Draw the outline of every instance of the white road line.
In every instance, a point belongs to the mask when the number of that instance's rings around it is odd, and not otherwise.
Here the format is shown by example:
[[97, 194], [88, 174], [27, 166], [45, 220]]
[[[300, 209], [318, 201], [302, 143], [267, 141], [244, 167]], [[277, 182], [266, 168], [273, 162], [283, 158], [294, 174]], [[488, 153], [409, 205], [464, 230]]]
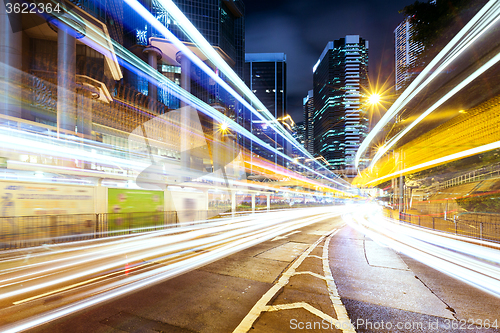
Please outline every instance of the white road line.
[[324, 259], [323, 258], [319, 256], [315, 255], [310, 255], [307, 257], [312, 258], [322, 259], [320, 260]]
[[[267, 291], [252, 308], [250, 311], [235, 329], [232, 333], [245, 333], [249, 331], [254, 323], [262, 312], [271, 311], [301, 307], [307, 310], [321, 318], [325, 319], [340, 326], [344, 332], [355, 332], [353, 327], [341, 302], [339, 297], [330, 271], [328, 265], [328, 248], [329, 240], [340, 230], [334, 229], [331, 232], [327, 232], [306, 250], [292, 265], [288, 270], [284, 272], [276, 284]], [[298, 274], [309, 274], [322, 279], [326, 280], [333, 306], [340, 320], [337, 320], [308, 304], [304, 302], [297, 303], [268, 306], [269, 301], [274, 297], [279, 290], [289, 283], [290, 278]], [[312, 272], [296, 272], [297, 269], [307, 257], [316, 257], [323, 260], [323, 268], [325, 272], [325, 277]], [[323, 257], [316, 256], [309, 254], [317, 247], [323, 247]], [[328, 244], [325, 241], [325, 245], [319, 245], [329, 233]], [[332, 292], [336, 293], [338, 300], [332, 299]], [[325, 270], [325, 260], [327, 265], [329, 276]], [[337, 302], [340, 302], [341, 307], [338, 306]], [[333, 289], [330, 285], [333, 284]]]
[[338, 231], [339, 230], [327, 237], [323, 249], [323, 268], [325, 276], [327, 280], [327, 284], [330, 298], [337, 316], [342, 332], [354, 333], [356, 332], [349, 318], [346, 310], [342, 302], [333, 278], [329, 264], [329, 259], [328, 252], [330, 240]]
[[[253, 324], [261, 314], [263, 312], [267, 311], [268, 307], [267, 305], [271, 299], [275, 296], [277, 292], [287, 284], [288, 284], [290, 277], [294, 275], [296, 269], [303, 261], [313, 250], [326, 236], [322, 236], [303, 253], [292, 265], [288, 270], [284, 272], [276, 284], [270, 288], [252, 308], [250, 311], [235, 329], [232, 333], [244, 333], [248, 332], [251, 328]], [[337, 229], [333, 229], [333, 231]]]

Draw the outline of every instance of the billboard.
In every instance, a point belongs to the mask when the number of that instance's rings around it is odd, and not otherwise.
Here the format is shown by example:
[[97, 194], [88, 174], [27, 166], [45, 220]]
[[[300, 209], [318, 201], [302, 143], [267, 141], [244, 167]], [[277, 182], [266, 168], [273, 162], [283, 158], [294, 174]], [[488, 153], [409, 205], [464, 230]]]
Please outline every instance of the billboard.
[[51, 184], [19, 182], [0, 182], [0, 196], [1, 200], [0, 207], [0, 216], [25, 216], [48, 215], [85, 214], [94, 213], [94, 191], [93, 187], [57, 185]]
[[95, 229], [94, 198], [94, 188], [92, 187], [22, 182], [7, 182], [1, 181], [0, 186], [0, 243], [7, 244], [11, 242], [39, 240], [43, 242], [48, 239], [56, 239], [63, 237], [91, 234]]
[[108, 231], [124, 230], [131, 228], [138, 228], [154, 226], [163, 224], [164, 196], [163, 191], [144, 190], [108, 188]]

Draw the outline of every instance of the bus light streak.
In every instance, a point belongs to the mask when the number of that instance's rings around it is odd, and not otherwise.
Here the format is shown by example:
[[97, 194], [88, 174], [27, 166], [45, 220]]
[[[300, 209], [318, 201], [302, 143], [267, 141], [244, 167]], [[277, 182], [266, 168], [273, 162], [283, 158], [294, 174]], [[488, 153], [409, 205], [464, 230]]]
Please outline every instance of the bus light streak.
[[[78, 264], [74, 269], [82, 272], [69, 274], [62, 272], [63, 276], [54, 284], [55, 279], [51, 278], [49, 283], [41, 281], [36, 285], [3, 294], [8, 297], [25, 295], [29, 297], [13, 301], [19, 306], [47, 296], [62, 293], [81, 293], [77, 301], [35, 316], [29, 319], [8, 325], [0, 328], [4, 332], [13, 332], [25, 330], [115, 297], [149, 286], [211, 262], [220, 258], [294, 230], [351, 211], [345, 207], [307, 209], [290, 212], [285, 211], [265, 214], [261, 214], [257, 217], [242, 217], [240, 223], [225, 221], [226, 225], [210, 228], [206, 231], [199, 230], [177, 235], [175, 244], [152, 232], [150, 237], [139, 240], [130, 239], [122, 244], [130, 249], [128, 253], [120, 250], [123, 246], [116, 244], [109, 246], [102, 244], [102, 249], [94, 248], [93, 252], [115, 253], [116, 259], [109, 258], [106, 262], [99, 264], [98, 257], [93, 258], [97, 262], [92, 266]], [[124, 273], [129, 263], [144, 260], [141, 258], [151, 258], [138, 267], [141, 272], [125, 275], [117, 275], [113, 272], [91, 277], [94, 273], [103, 272], [120, 266], [119, 272]], [[52, 286], [57, 289], [33, 295], [31, 291]], [[56, 261], [46, 260], [45, 265], [57, 271]], [[156, 262], [162, 262], [162, 267], [150, 267], [144, 271], [145, 266]], [[79, 282], [71, 283], [77, 276], [85, 279]], [[63, 280], [71, 284], [57, 288]], [[25, 284], [20, 275], [18, 283]], [[96, 294], [95, 288], [104, 289]], [[195, 250], [204, 250], [198, 254]], [[126, 258], [119, 259], [126, 254]], [[22, 272], [11, 272], [18, 274]]]

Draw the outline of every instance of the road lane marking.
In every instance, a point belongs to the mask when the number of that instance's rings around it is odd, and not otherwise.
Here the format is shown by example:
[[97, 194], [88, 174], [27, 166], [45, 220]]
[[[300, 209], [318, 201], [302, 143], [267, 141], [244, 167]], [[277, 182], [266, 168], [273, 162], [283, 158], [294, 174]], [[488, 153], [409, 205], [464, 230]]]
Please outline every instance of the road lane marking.
[[294, 262], [290, 268], [286, 271], [282, 275], [276, 284], [269, 289], [253, 307], [250, 311], [235, 329], [232, 333], [245, 333], [249, 331], [255, 321], [260, 316], [262, 312], [266, 311], [267, 305], [271, 299], [275, 296], [277, 292], [287, 284], [288, 284], [290, 278], [295, 272], [295, 270], [303, 261], [313, 250], [326, 236], [322, 236], [313, 244]]
[[[45, 312], [39, 314], [7, 325], [0, 328], [3, 332], [16, 332], [34, 327], [76, 312], [86, 308], [114, 298], [130, 292], [149, 287], [153, 284], [179, 275], [226, 256], [251, 247], [284, 233], [292, 231], [297, 228], [304, 227], [328, 218], [332, 214], [328, 214], [324, 217], [311, 219], [312, 218], [303, 219], [272, 228], [265, 228], [263, 232], [259, 229], [255, 230], [255, 225], [251, 225], [250, 233], [246, 228], [237, 233], [234, 231], [231, 237], [235, 241], [227, 242], [227, 236], [221, 237], [218, 233], [216, 237], [210, 237], [206, 242], [193, 244], [189, 242], [189, 248], [196, 246], [204, 246], [214, 243], [213, 238], [215, 238], [218, 245], [217, 249], [212, 252], [204, 253], [188, 259], [183, 262], [178, 261], [166, 267], [162, 267], [134, 276], [135, 280], [130, 276], [124, 278], [124, 281], [130, 283], [122, 287], [116, 288], [107, 292], [74, 302], [65, 306], [53, 309], [49, 309]], [[170, 248], [168, 252], [173, 252]], [[130, 258], [126, 261], [131, 262]], [[143, 253], [140, 257], [144, 257]]]
[[299, 302], [295, 303], [283, 304], [267, 306], [266, 311], [273, 312], [271, 311], [276, 311], [294, 309], [302, 308], [323, 319], [336, 326], [339, 326], [340, 322], [327, 314], [319, 310], [307, 303], [303, 302]]
[[[268, 290], [257, 302], [234, 330], [233, 333], [246, 333], [251, 329], [253, 324], [262, 313], [268, 311], [277, 311], [292, 308], [302, 307], [321, 318], [330, 318], [342, 326], [342, 331], [351, 333], [355, 331], [350, 321], [346, 311], [336, 292], [337, 289], [328, 266], [328, 245], [325, 241], [325, 246], [318, 245], [324, 240], [328, 233], [326, 233], [302, 253], [298, 259], [282, 274], [277, 283]], [[323, 246], [323, 267], [326, 277], [316, 274], [327, 282], [327, 286], [333, 306], [339, 320], [335, 319], [323, 312], [304, 302], [275, 305], [267, 305], [276, 294], [285, 286], [290, 282], [290, 278], [297, 274], [306, 274], [310, 273], [315, 274], [311, 272], [296, 272], [296, 270], [315, 248]], [[333, 229], [327, 239], [329, 240], [340, 230]], [[330, 275], [326, 275], [325, 261]], [[333, 297], [337, 294], [338, 300]], [[338, 305], [339, 301], [341, 306]]]
[[327, 286], [329, 294], [331, 300], [338, 319], [343, 332], [354, 333], [356, 332], [352, 324], [345, 308], [338, 293], [329, 264], [329, 244], [334, 235], [339, 231], [336, 232], [327, 237], [323, 249], [323, 268], [325, 276], [327, 280]]

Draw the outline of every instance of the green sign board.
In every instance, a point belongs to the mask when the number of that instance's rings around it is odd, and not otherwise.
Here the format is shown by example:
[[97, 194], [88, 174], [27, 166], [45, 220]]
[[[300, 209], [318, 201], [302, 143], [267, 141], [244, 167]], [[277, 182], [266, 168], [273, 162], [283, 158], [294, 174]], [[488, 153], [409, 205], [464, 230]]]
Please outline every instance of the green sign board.
[[130, 189], [122, 189], [108, 188], [108, 230], [112, 231], [154, 226], [163, 224], [164, 195], [163, 191], [134, 190]]

